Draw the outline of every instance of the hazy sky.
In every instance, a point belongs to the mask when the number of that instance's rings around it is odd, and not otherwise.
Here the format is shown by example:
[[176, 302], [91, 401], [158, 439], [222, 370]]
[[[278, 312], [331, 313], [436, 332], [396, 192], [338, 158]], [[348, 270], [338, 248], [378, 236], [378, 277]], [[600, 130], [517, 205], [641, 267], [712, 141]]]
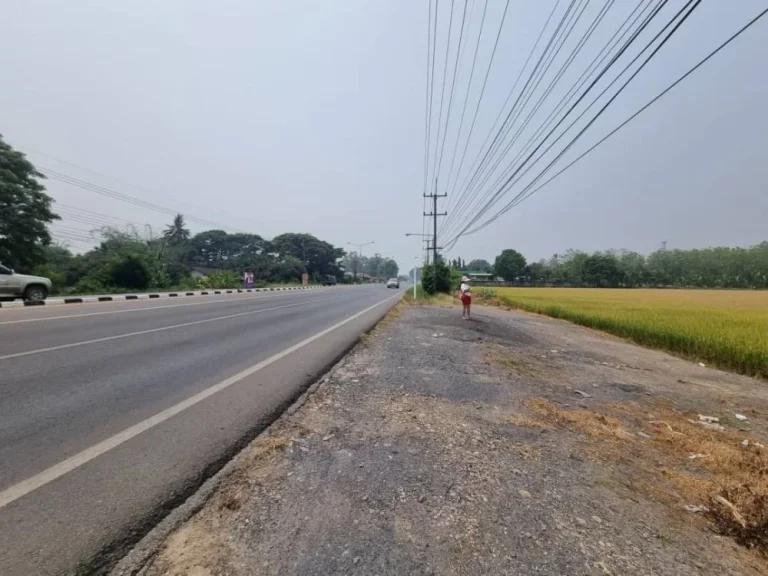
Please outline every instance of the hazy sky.
[[[226, 1], [157, 0], [26, 0], [5, 3], [0, 24], [0, 133], [37, 164], [171, 208], [269, 238], [284, 231], [309, 232], [338, 245], [374, 240], [377, 245], [365, 249], [394, 257], [406, 269], [420, 252], [420, 241], [403, 234], [422, 230], [427, 19], [427, 0]], [[617, 248], [651, 251], [667, 240], [669, 248], [754, 244], [768, 239], [768, 168], [766, 138], [768, 131], [768, 21], [767, 17], [688, 80], [584, 161], [482, 232], [462, 239], [451, 255], [492, 260], [502, 248], [514, 247], [533, 260], [572, 248], [589, 250]], [[768, 0], [707, 0], [571, 152], [579, 154], [765, 7]], [[470, 167], [555, 0], [511, 0], [463, 173]], [[158, 227], [168, 222], [166, 216], [49, 180], [46, 186], [58, 203]], [[547, 113], [637, 3], [617, 0], [566, 76], [540, 112]], [[467, 43], [457, 81], [443, 163], [452, 153], [484, 0], [469, 0]], [[465, 122], [470, 120], [506, 0], [490, 0]], [[433, 137], [437, 114], [450, 1], [440, 1]], [[44, 153], [148, 189], [142, 191], [40, 155]], [[591, 0], [573, 40], [584, 31], [605, 0]], [[455, 0], [454, 35], [460, 22], [464, 1]], [[88, 229], [87, 224], [64, 222], [65, 227]], [[453, 55], [448, 66], [449, 89]]]

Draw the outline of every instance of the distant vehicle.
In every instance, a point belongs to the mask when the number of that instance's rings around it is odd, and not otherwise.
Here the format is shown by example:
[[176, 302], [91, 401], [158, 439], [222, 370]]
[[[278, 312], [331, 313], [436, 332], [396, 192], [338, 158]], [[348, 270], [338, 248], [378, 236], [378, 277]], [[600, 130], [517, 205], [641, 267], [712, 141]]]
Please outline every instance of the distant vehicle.
[[387, 288], [392, 288], [399, 289], [399, 279], [397, 278], [390, 278], [387, 282]]
[[323, 280], [322, 285], [325, 286], [333, 286], [337, 285], [337, 280], [335, 276], [333, 275], [326, 275]]
[[0, 264], [0, 299], [9, 299], [22, 298], [26, 301], [33, 302], [37, 302], [45, 300], [51, 289], [52, 284], [50, 280], [43, 277], [19, 274], [16, 273], [11, 269]]

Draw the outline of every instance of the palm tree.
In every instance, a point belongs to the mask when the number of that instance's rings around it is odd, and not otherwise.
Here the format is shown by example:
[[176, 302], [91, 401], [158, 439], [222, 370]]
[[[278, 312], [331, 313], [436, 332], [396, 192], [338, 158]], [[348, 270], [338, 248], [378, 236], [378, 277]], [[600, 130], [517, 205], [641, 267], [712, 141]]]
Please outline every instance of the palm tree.
[[185, 227], [185, 223], [183, 215], [179, 213], [175, 216], [171, 225], [167, 226], [163, 234], [164, 237], [170, 245], [178, 245], [186, 243], [190, 237], [190, 231]]

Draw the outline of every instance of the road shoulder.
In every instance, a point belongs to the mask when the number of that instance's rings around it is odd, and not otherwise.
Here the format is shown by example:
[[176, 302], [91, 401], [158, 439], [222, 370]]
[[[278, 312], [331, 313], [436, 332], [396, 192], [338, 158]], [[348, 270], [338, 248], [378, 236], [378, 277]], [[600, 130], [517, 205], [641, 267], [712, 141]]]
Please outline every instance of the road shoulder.
[[[478, 309], [475, 321], [463, 322], [456, 309], [401, 306], [316, 386], [301, 407], [290, 411], [249, 446], [206, 502], [164, 542], [142, 574], [449, 574], [765, 574], [765, 563], [753, 548], [761, 546], [738, 528], [738, 513], [749, 527], [760, 515], [730, 481], [749, 481], [749, 465], [759, 466], [765, 458], [760, 440], [767, 437], [768, 396], [760, 382], [712, 370], [581, 328], [549, 319], [491, 309]], [[724, 430], [699, 424], [698, 413], [718, 417]], [[714, 500], [713, 493], [726, 494], [731, 508]]]

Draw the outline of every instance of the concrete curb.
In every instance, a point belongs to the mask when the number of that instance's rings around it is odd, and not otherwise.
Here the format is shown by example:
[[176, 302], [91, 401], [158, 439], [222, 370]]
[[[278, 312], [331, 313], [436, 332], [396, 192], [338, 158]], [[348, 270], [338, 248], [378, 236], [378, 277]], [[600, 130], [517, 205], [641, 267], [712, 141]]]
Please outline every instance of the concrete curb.
[[250, 452], [251, 443], [260, 437], [266, 436], [285, 418], [295, 414], [317, 390], [329, 381], [334, 372], [344, 365], [362, 342], [361, 336], [374, 330], [379, 323], [400, 301], [376, 314], [366, 329], [337, 355], [328, 361], [327, 365], [302, 387], [294, 401], [276, 413], [271, 423], [252, 439], [228, 462], [217, 472], [209, 478], [185, 501], [173, 510], [135, 544], [132, 548], [108, 573], [113, 576], [144, 576], [151, 562], [172, 533], [202, 508], [226, 479], [231, 475]]
[[16, 308], [36, 306], [52, 306], [56, 305], [90, 303], [167, 298], [246, 293], [283, 291], [312, 290], [326, 288], [323, 286], [298, 286], [294, 287], [282, 287], [243, 289], [239, 288], [233, 289], [214, 289], [199, 291], [188, 291], [128, 294], [103, 295], [60, 298], [53, 298], [38, 302], [25, 302], [21, 300], [16, 300], [8, 302], [0, 302], [0, 308]]

